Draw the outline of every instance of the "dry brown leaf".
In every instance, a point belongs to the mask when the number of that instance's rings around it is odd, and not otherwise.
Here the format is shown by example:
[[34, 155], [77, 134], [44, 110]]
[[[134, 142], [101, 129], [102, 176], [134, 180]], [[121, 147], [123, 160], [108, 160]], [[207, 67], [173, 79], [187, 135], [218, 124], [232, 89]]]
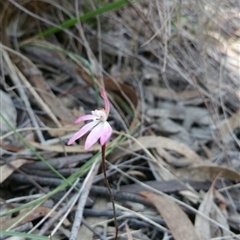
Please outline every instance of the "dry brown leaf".
[[[86, 149], [85, 151], [84, 146], [77, 145], [71, 146], [64, 146], [64, 148], [61, 144], [57, 145], [43, 145], [40, 143], [32, 141], [26, 141], [33, 147], [35, 147], [42, 150], [47, 150], [47, 151], [63, 153], [65, 152], [70, 153], [79, 153], [86, 152]], [[97, 145], [95, 145], [91, 147], [90, 151], [96, 151], [100, 150], [100, 147]]]
[[200, 240], [200, 239], [196, 232], [192, 223], [189, 219], [187, 215], [183, 211], [177, 204], [168, 198], [151, 192], [148, 192], [144, 191], [146, 192], [141, 192], [141, 194], [154, 204], [158, 211], [161, 215], [169, 228], [175, 240]]
[[[143, 136], [145, 137], [140, 137], [136, 140], [147, 149], [152, 148], [158, 148], [160, 147], [168, 150], [172, 150], [177, 152], [181, 154], [187, 158], [192, 164], [203, 164], [203, 161], [200, 156], [187, 146], [181, 143], [171, 139], [163, 137], [155, 136]], [[120, 158], [129, 153], [124, 151], [120, 149], [116, 149], [111, 156], [112, 161], [113, 161], [118, 158]], [[131, 151], [135, 152], [141, 150], [142, 148], [140, 145], [134, 142], [131, 147]], [[125, 147], [129, 145], [129, 142], [122, 143], [122, 147]]]
[[0, 147], [1, 147], [8, 151], [15, 152], [15, 153], [21, 151], [22, 149], [22, 147], [17, 146], [13, 144], [4, 144], [4, 142], [0, 141]]
[[71, 123], [74, 121], [74, 117], [68, 109], [63, 106], [61, 102], [52, 91], [44, 79], [42, 74], [35, 64], [33, 64], [29, 59], [28, 63], [27, 61], [19, 61], [16, 63], [21, 70], [22, 70], [24, 74], [35, 88], [38, 89], [39, 94], [47, 105], [48, 105], [52, 112], [57, 117], [64, 123]]
[[[5, 52], [4, 53], [5, 61], [7, 62], [10, 69], [14, 69], [14, 75], [13, 75], [16, 81], [16, 77], [20, 78], [22, 82], [31, 93], [36, 101], [37, 101], [42, 110], [46, 112], [55, 123], [56, 125], [60, 127], [61, 125], [57, 118], [55, 116], [49, 108], [47, 104], [45, 103], [44, 102], [32, 86], [28, 81], [24, 75], [23, 76], [22, 70], [26, 69], [25, 74], [28, 73], [29, 73], [29, 75], [38, 73], [41, 75], [40, 71], [36, 68], [36, 67], [30, 60], [26, 61], [22, 61], [27, 59], [23, 58], [19, 59], [19, 57], [16, 57], [16, 55], [11, 54], [11, 52], [8, 56], [8, 52], [3, 51]], [[12, 58], [12, 60], [14, 60], [18, 66], [18, 67], [13, 64], [11, 60], [10, 60], [9, 56], [10, 55]], [[32, 71], [31, 73], [29, 72]], [[20, 70], [21, 68], [21, 72]]]
[[[10, 95], [7, 93], [1, 90], [0, 89], [1, 105], [1, 113], [7, 121], [11, 126], [16, 127], [17, 117], [17, 112], [12, 99]], [[9, 131], [9, 128], [7, 124], [1, 119], [0, 129], [0, 133], [1, 135]]]
[[127, 223], [125, 223], [125, 226], [127, 238], [129, 240], [133, 240], [133, 237], [129, 227]]
[[[199, 235], [201, 239], [202, 240], [207, 240], [211, 239], [211, 235], [210, 222], [206, 219], [201, 216], [202, 215], [197, 214], [195, 220], [195, 228]], [[213, 188], [211, 187], [208, 192], [204, 195], [204, 198], [198, 210], [205, 215], [209, 217], [213, 207], [214, 202], [213, 201]]]
[[[58, 128], [49, 128], [48, 133], [49, 133], [51, 137], [59, 137], [63, 136], [72, 131], [74, 132], [79, 130], [83, 125], [83, 123], [79, 123], [81, 124], [66, 124], [62, 127]], [[78, 117], [80, 117], [79, 115]]]
[[212, 214], [212, 218], [216, 220], [215, 221], [222, 225], [225, 229], [220, 228], [216, 229], [217, 226], [213, 226], [215, 227], [212, 229], [211, 228], [213, 237], [218, 237], [229, 236], [229, 231], [224, 230], [226, 229], [230, 230], [229, 229], [228, 219], [226, 217], [217, 205], [214, 202], [214, 212]]
[[[105, 76], [104, 77], [104, 84], [107, 91], [121, 92], [125, 94], [131, 101], [135, 108], [138, 108], [139, 106], [139, 100], [133, 88], [121, 82], [114, 81], [112, 78]], [[82, 70], [77, 69], [78, 74], [90, 85], [92, 85], [93, 84], [92, 79], [92, 77], [86, 72]]]
[[26, 87], [32, 95], [38, 104], [41, 109], [45, 112], [56, 125], [56, 126], [61, 127], [62, 125], [54, 114], [54, 112], [52, 112], [50, 108], [43, 100], [32, 85], [30, 83], [18, 68], [16, 68], [16, 70], [21, 78], [21, 80]]
[[[213, 184], [212, 186], [209, 190], [204, 196], [203, 200], [198, 210], [200, 212], [208, 217], [212, 218], [223, 226], [227, 229], [229, 229], [229, 228], [226, 217], [223, 214], [218, 207], [214, 202], [214, 191]], [[195, 228], [199, 235], [202, 240], [208, 240], [214, 237], [220, 237], [229, 235], [230, 234], [223, 229], [220, 230], [217, 226], [213, 226], [207, 219], [202, 217], [201, 215], [197, 214], [195, 220]]]
[[176, 176], [177, 176], [181, 179], [201, 180], [212, 180], [216, 178], [224, 178], [234, 180], [240, 180], [240, 173], [229, 168], [220, 166], [208, 165], [202, 165], [200, 166], [192, 167], [181, 169], [175, 171]]
[[[127, 102], [134, 112], [134, 116], [137, 116], [139, 112], [139, 99], [136, 93], [133, 88], [129, 86], [122, 82], [112, 80], [114, 79], [106, 76], [104, 76], [104, 84], [107, 91], [110, 91], [115, 92], [119, 95], [120, 94]], [[86, 72], [82, 70], [77, 69], [76, 71], [81, 77], [83, 79], [90, 85], [92, 85], [93, 84], [92, 77]], [[135, 127], [137, 119], [135, 117], [132, 122], [130, 128]]]
[[[7, 164], [5, 164], [1, 166], [0, 167], [0, 174], [1, 172], [0, 179], [0, 184], [6, 180], [15, 170], [16, 169], [20, 168], [23, 164], [32, 162], [25, 159], [17, 159], [10, 162], [11, 165]], [[13, 167], [10, 166], [12, 165]]]
[[[150, 86], [145, 88], [157, 97], [169, 100], [175, 100], [175, 97], [174, 99], [173, 94], [170, 94], [169, 90], [165, 88], [157, 87], [152, 87]], [[176, 95], [177, 99], [181, 100], [185, 100], [193, 98], [200, 98], [199, 92], [196, 90], [184, 90], [186, 91], [178, 92], [174, 92], [174, 95]]]
[[[130, 105], [132, 105], [133, 110], [138, 111], [139, 105], [139, 99], [137, 95], [135, 90], [130, 86], [129, 86], [122, 82], [113, 81], [111, 78], [107, 77], [104, 78], [104, 83], [107, 91], [111, 91], [119, 93], [128, 101], [128, 100], [132, 101], [130, 103]], [[127, 97], [128, 99], [125, 98]]]
[[[86, 226], [87, 225], [82, 224], [79, 230], [78, 235], [81, 236], [81, 239], [94, 239], [93, 234], [93, 232], [89, 230]], [[93, 206], [92, 207], [93, 210], [100, 210], [104, 211], [105, 208], [106, 210], [107, 200], [103, 198], [96, 198], [96, 199]], [[85, 220], [88, 224], [94, 228], [96, 228], [99, 224], [99, 217], [95, 216], [86, 216]], [[101, 222], [101, 226], [106, 228], [107, 226], [107, 222]]]
[[227, 137], [225, 136], [231, 134], [231, 132], [235, 130], [235, 129], [240, 127], [240, 108], [237, 112], [227, 119], [226, 119], [221, 123], [219, 124], [218, 129], [219, 130], [222, 137], [222, 138]]
[[46, 102], [51, 109], [55, 116], [56, 116], [60, 119], [65, 123], [72, 123], [74, 120], [75, 119], [73, 115], [63, 106], [61, 102], [54, 94], [51, 90], [49, 86], [48, 86], [41, 73], [40, 73], [30, 76], [32, 77], [28, 79], [31, 80], [35, 88], [39, 89], [39, 93], [44, 101]]
[[[10, 219], [7, 221], [3, 221], [5, 222], [0, 221], [0, 228], [1, 230], [5, 230], [9, 228], [13, 225], [16, 227], [32, 221], [40, 217], [43, 217], [47, 215], [52, 209], [45, 207], [39, 207], [35, 209], [34, 210], [34, 211], [29, 210], [25, 210], [20, 213], [17, 217]], [[71, 225], [70, 224], [70, 222], [66, 219], [65, 218], [64, 223], [67, 226]], [[54, 215], [58, 212], [54, 211], [53, 211], [50, 216], [51, 217], [56, 216]], [[22, 219], [21, 219], [27, 212], [30, 212], [27, 216]], [[19, 221], [16, 226], [14, 223], [18, 221]]]
[[152, 108], [147, 109], [146, 114], [150, 117], [156, 117], [169, 118], [179, 120], [187, 120], [191, 122], [192, 123], [197, 123], [201, 125], [208, 125], [212, 124], [212, 121], [208, 110], [204, 108], [200, 107], [184, 106], [184, 108], [179, 108], [179, 106], [172, 106], [172, 107]]

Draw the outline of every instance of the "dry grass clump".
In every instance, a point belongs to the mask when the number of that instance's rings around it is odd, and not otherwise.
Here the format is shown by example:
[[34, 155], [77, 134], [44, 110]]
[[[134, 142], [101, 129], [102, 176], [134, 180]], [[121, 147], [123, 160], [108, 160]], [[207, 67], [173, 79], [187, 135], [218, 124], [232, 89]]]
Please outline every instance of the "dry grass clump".
[[[113, 9], [114, 4], [107, 1], [34, 1], [19, 1], [9, 0], [0, 2], [0, 56], [1, 90], [1, 151], [0, 180], [1, 214], [0, 229], [3, 238], [11, 239], [10, 235], [26, 238], [47, 239], [49, 235], [59, 239], [109, 239], [114, 236], [113, 215], [108, 195], [99, 166], [99, 146], [95, 145], [88, 153], [83, 148], [84, 139], [74, 146], [66, 146], [67, 139], [81, 126], [72, 124], [75, 118], [101, 106], [102, 102], [98, 95], [98, 87], [104, 85], [111, 103], [110, 123], [115, 130], [107, 149], [108, 178], [116, 201], [119, 229], [119, 239], [239, 239], [239, 197], [240, 163], [239, 159], [240, 133], [240, 45], [239, 16], [240, 6], [238, 1], [166, 1], [162, 0], [148, 1], [119, 1], [124, 7]], [[74, 20], [74, 16], [82, 16], [82, 22]], [[100, 9], [101, 13], [88, 18], [95, 11]], [[58, 29], [63, 22], [66, 27]]]

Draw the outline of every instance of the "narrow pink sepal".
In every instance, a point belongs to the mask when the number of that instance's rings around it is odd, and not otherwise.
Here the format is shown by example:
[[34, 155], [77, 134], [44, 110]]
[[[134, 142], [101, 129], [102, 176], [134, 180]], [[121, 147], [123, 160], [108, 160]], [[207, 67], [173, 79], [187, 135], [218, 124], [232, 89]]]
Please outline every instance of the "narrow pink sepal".
[[96, 117], [91, 114], [87, 114], [89, 115], [85, 115], [78, 118], [74, 121], [75, 124], [81, 122], [82, 121], [91, 120], [95, 118]]
[[105, 123], [101, 122], [95, 127], [94, 127], [88, 136], [85, 143], [85, 150], [88, 150], [91, 146], [95, 144], [102, 134], [103, 132], [104, 124]]
[[101, 95], [104, 100], [105, 105], [105, 109], [107, 114], [108, 115], [110, 111], [110, 103], [108, 99], [104, 88], [102, 86], [100, 90], [101, 94]]
[[112, 128], [108, 122], [104, 122], [104, 126], [100, 139], [100, 144], [103, 145], [105, 144], [110, 137], [112, 133]]
[[78, 139], [80, 138], [89, 131], [100, 122], [98, 121], [95, 121], [91, 122], [87, 124], [84, 126], [70, 138], [67, 144], [68, 145], [70, 145]]

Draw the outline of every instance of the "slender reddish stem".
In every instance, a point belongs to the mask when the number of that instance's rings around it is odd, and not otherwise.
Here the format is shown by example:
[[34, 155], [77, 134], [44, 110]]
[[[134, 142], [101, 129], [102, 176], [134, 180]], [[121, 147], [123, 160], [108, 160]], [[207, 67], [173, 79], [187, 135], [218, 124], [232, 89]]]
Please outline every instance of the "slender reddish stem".
[[106, 172], [105, 155], [106, 144], [102, 145], [102, 169], [104, 176], [105, 185], [107, 186], [109, 193], [111, 202], [112, 202], [113, 211], [114, 219], [114, 223], [116, 231], [115, 232], [115, 236], [114, 240], [117, 240], [118, 234], [118, 225], [117, 221], [116, 210], [115, 206], [114, 197], [111, 190], [108, 180]]

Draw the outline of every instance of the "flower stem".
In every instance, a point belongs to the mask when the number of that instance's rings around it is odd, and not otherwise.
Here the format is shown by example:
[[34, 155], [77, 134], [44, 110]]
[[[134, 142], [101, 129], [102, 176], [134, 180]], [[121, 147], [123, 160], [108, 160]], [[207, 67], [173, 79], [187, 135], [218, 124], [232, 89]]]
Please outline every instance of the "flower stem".
[[105, 185], [107, 186], [112, 204], [114, 219], [115, 231], [116, 229], [115, 233], [115, 237], [114, 240], [117, 240], [118, 234], [118, 225], [117, 221], [116, 210], [115, 206], [114, 197], [111, 190], [108, 180], [106, 172], [105, 155], [106, 144], [105, 144], [103, 145], [102, 146], [102, 169], [104, 176]]

